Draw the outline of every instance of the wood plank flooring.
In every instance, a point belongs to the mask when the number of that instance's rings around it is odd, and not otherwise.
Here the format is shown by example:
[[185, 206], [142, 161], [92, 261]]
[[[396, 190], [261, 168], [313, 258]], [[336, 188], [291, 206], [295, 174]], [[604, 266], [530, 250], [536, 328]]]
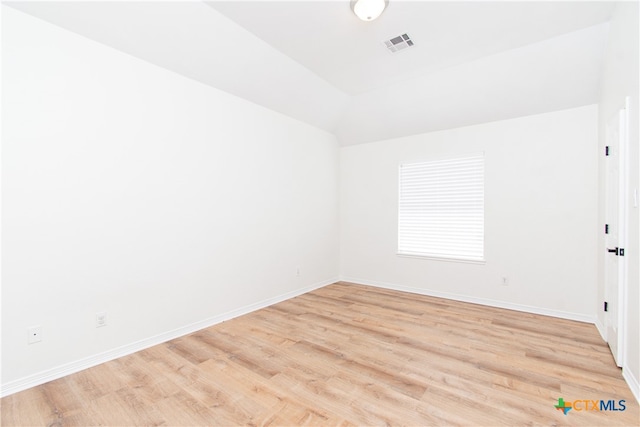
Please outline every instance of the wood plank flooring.
[[[2, 426], [115, 426], [150, 425], [192, 426], [279, 425], [361, 426], [386, 425], [401, 426], [456, 425], [473, 426], [570, 425], [574, 426], [639, 425], [640, 410], [594, 325], [346, 283], [337, 283], [215, 326], [2, 399], [0, 403]], [[565, 415], [554, 407], [560, 397], [566, 401], [593, 400], [626, 400], [626, 411], [571, 410]]]

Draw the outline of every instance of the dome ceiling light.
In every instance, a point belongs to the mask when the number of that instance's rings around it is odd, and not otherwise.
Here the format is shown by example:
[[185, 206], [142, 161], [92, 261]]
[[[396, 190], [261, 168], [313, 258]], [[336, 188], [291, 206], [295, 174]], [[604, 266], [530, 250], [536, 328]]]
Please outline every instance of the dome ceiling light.
[[374, 20], [379, 17], [388, 5], [388, 0], [351, 0], [350, 6], [356, 16], [360, 19], [364, 21], [370, 21]]

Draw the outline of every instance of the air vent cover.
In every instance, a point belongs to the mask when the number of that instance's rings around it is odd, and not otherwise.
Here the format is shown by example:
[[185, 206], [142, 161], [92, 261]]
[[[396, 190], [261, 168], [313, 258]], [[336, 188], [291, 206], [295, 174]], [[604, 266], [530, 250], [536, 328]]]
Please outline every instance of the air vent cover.
[[414, 46], [414, 43], [406, 33], [399, 36], [392, 38], [389, 40], [384, 41], [384, 43], [389, 50], [394, 53], [407, 48]]

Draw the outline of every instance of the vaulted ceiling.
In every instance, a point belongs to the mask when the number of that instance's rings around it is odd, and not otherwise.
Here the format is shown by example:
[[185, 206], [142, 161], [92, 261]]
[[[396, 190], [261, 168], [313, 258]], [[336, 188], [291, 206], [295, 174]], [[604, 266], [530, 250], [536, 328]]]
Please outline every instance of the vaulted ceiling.
[[[597, 102], [603, 54], [613, 2], [542, 1], [522, 2], [391, 1], [380, 19], [363, 23], [350, 10], [349, 1], [234, 1], [130, 2], [10, 2], [6, 4], [131, 55], [333, 133], [343, 145], [354, 144], [580, 106]], [[389, 52], [383, 41], [407, 33], [416, 45], [396, 53]]]

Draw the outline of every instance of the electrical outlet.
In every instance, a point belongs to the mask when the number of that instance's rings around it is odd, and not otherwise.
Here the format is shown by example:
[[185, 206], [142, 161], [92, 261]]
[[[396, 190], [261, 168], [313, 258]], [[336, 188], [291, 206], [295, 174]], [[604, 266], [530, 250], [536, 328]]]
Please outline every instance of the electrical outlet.
[[107, 325], [107, 313], [105, 312], [98, 312], [100, 313], [96, 313], [96, 328], [102, 327]]
[[508, 286], [509, 284], [509, 282], [507, 276], [502, 276], [501, 281], [501, 285], [504, 286]]
[[33, 326], [29, 328], [28, 329], [28, 344], [32, 344], [43, 341], [42, 340], [42, 327], [38, 325], [39, 326]]

